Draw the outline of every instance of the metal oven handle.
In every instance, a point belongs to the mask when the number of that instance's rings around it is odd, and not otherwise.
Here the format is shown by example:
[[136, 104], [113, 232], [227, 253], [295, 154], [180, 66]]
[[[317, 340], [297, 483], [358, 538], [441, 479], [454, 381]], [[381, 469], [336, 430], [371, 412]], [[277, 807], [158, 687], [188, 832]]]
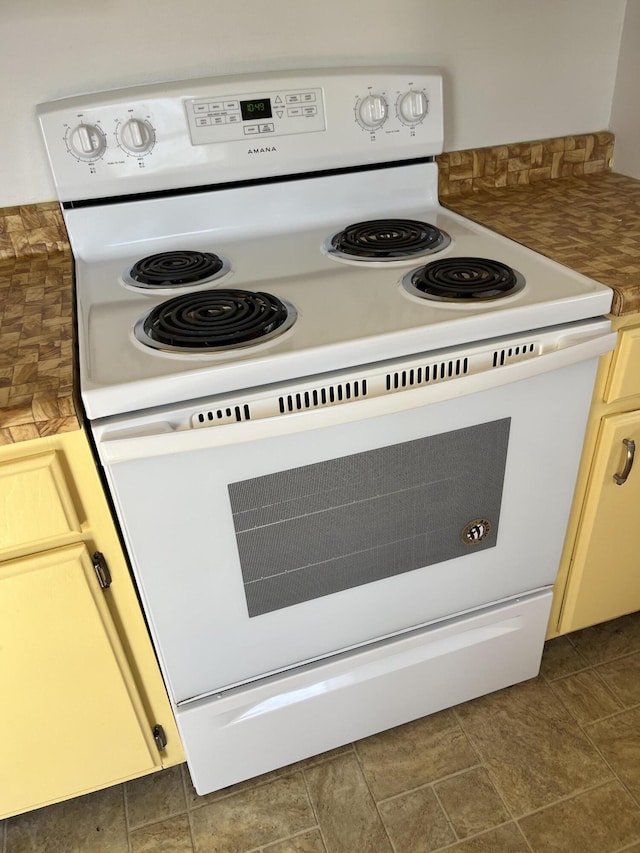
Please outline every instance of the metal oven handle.
[[563, 347], [532, 359], [507, 365], [498, 370], [461, 377], [445, 383], [411, 389], [379, 397], [354, 401], [344, 405], [287, 414], [270, 418], [199, 429], [177, 429], [167, 422], [153, 423], [146, 431], [138, 427], [127, 435], [127, 431], [120, 429], [109, 433], [108, 428], [98, 431], [98, 441], [103, 461], [108, 464], [139, 458], [173, 454], [210, 448], [235, 445], [392, 414], [434, 404], [533, 377], [597, 357], [613, 349], [616, 339], [615, 333], [601, 331], [589, 339], [581, 335], [575, 343], [569, 336]]

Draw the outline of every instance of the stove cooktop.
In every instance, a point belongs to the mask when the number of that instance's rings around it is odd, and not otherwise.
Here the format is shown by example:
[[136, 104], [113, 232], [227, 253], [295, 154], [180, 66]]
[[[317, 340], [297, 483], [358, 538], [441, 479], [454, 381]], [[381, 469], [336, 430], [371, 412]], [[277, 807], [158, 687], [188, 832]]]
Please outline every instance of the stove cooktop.
[[[300, 222], [283, 233], [255, 226], [248, 238], [236, 229], [212, 227], [209, 233], [196, 229], [162, 239], [162, 252], [187, 251], [215, 254], [228, 265], [220, 279], [171, 288], [164, 279], [158, 288], [141, 290], [131, 287], [125, 272], [159, 245], [157, 239], [140, 240], [132, 245], [115, 243], [105, 255], [77, 259], [79, 331], [82, 392], [89, 417], [94, 419], [147, 406], [156, 406], [341, 369], [599, 315], [609, 310], [610, 291], [602, 286], [436, 205], [405, 209], [405, 219], [424, 222], [448, 236], [450, 241], [435, 254], [423, 253], [400, 260], [337, 260], [326, 247], [327, 236], [345, 229], [355, 219], [325, 215], [319, 223]], [[274, 330], [267, 323], [267, 334], [230, 347], [196, 346], [184, 354], [174, 349], [175, 340], [141, 341], [135, 334], [149, 316], [154, 323], [159, 306], [198, 296], [205, 300], [235, 291], [266, 294], [288, 308], [288, 320]], [[479, 277], [489, 299], [427, 299], [412, 280], [433, 265], [457, 268], [462, 261], [464, 270], [453, 274], [463, 292], [472, 278]], [[402, 167], [398, 180], [421, 181], [431, 165]], [[264, 207], [282, 199], [276, 188], [264, 186]], [[468, 269], [469, 257], [482, 262], [482, 269], [475, 274]], [[506, 293], [495, 299], [495, 274]], [[313, 202], [313, 179], [306, 185], [307, 197]], [[499, 280], [507, 270], [506, 284]]]

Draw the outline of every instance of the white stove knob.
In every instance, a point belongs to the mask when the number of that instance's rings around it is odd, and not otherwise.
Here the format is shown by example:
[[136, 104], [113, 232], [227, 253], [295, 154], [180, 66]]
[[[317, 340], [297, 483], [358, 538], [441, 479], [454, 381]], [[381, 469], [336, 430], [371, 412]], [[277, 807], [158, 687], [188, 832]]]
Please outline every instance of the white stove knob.
[[423, 91], [410, 90], [400, 97], [398, 104], [398, 113], [402, 122], [406, 124], [415, 124], [423, 120], [427, 114], [428, 110], [428, 99]]
[[69, 150], [74, 156], [81, 160], [90, 161], [100, 158], [104, 153], [107, 147], [106, 138], [102, 130], [96, 125], [85, 123], [81, 123], [71, 130], [67, 136], [67, 142]]
[[152, 149], [156, 139], [154, 129], [147, 121], [136, 118], [131, 118], [122, 125], [118, 133], [118, 139], [121, 146], [128, 152], [141, 157]]
[[383, 96], [376, 94], [371, 94], [360, 100], [357, 106], [357, 119], [362, 126], [368, 129], [377, 129], [383, 124], [387, 117], [388, 111], [388, 106]]

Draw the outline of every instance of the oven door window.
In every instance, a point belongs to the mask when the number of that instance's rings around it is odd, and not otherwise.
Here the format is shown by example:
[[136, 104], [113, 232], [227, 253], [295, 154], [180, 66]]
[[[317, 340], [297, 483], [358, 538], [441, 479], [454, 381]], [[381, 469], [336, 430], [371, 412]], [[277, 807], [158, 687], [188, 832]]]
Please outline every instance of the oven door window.
[[228, 487], [248, 614], [253, 617], [496, 546], [510, 423], [507, 418], [234, 483]]

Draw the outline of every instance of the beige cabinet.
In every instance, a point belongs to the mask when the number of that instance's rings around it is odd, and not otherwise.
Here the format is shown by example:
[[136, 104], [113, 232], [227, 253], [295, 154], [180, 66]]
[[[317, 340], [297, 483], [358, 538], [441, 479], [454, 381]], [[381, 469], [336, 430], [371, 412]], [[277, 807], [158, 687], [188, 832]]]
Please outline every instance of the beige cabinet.
[[548, 636], [566, 633], [640, 610], [640, 550], [636, 538], [640, 523], [640, 328], [636, 317], [617, 321], [619, 336], [615, 351], [602, 359], [595, 390], [573, 508], [557, 583]]
[[147, 773], [184, 760], [173, 717], [135, 593], [84, 433], [77, 432], [0, 448], [0, 681], [2, 697], [0, 704], [0, 818], [74, 796]]

